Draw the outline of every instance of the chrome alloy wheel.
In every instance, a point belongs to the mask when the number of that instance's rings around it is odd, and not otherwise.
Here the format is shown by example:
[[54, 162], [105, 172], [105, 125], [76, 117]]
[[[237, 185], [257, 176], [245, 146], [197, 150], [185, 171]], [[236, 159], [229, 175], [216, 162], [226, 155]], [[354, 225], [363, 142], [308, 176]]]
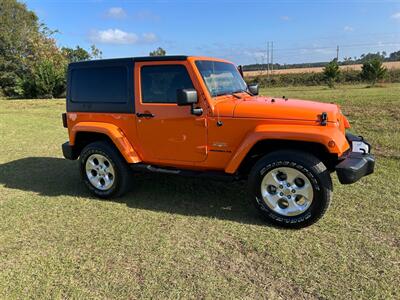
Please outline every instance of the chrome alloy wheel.
[[265, 175], [261, 183], [261, 193], [264, 203], [273, 211], [283, 216], [296, 216], [301, 214], [309, 208], [313, 200], [314, 194], [312, 185], [309, 179], [300, 171], [294, 168], [288, 167], [280, 167], [271, 170]]
[[104, 156], [100, 154], [93, 154], [89, 156], [86, 162], [85, 168], [87, 177], [92, 185], [96, 188], [103, 191], [107, 190], [111, 188], [114, 182], [115, 178], [115, 172], [113, 167], [109, 160]]

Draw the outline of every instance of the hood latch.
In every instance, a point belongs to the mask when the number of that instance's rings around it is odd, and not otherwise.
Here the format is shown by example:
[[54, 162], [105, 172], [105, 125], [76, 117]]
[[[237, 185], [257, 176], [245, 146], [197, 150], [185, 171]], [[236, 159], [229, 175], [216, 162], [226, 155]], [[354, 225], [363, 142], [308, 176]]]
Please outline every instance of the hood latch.
[[320, 123], [322, 126], [326, 126], [327, 124], [328, 116], [326, 112], [322, 112], [322, 114], [320, 116]]

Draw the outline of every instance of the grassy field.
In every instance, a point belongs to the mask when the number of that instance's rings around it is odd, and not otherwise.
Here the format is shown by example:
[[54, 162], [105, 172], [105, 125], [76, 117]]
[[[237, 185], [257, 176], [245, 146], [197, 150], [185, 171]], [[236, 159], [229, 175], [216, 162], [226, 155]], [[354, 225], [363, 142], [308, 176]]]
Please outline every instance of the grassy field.
[[263, 94], [339, 102], [352, 123], [354, 131], [367, 137], [372, 144], [377, 155], [376, 173], [351, 186], [339, 186], [336, 177], [333, 203], [326, 216], [314, 226], [301, 230], [285, 230], [265, 225], [248, 201], [245, 188], [241, 183], [228, 184], [214, 181], [154, 175], [138, 176], [132, 193], [116, 201], [102, 201], [92, 198], [78, 179], [77, 162], [64, 160], [61, 156], [60, 146], [67, 138], [66, 130], [62, 128], [60, 115], [64, 110], [64, 100], [0, 100], [0, 299], [43, 298], [168, 298], [327, 299], [400, 299], [400, 85], [389, 85], [385, 87], [367, 88], [360, 86], [346, 86], [331, 90], [321, 87], [265, 89]]

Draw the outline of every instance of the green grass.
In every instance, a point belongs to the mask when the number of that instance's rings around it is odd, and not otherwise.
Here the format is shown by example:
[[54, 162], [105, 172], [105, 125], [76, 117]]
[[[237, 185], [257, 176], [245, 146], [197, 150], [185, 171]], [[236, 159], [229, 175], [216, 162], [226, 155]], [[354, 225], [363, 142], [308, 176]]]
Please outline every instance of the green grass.
[[0, 298], [15, 299], [30, 298], [265, 298], [396, 299], [400, 299], [400, 121], [400, 84], [379, 88], [364, 88], [360, 86], [341, 86], [333, 90], [317, 87], [278, 88], [263, 90], [264, 94], [339, 102], [349, 118], [355, 132], [365, 135], [374, 146], [377, 157], [376, 173], [351, 186], [341, 186], [334, 177], [334, 196], [331, 208], [323, 219], [311, 227], [301, 230], [285, 230], [265, 225], [248, 201], [245, 186], [240, 183], [223, 183], [214, 181], [155, 175], [136, 176], [136, 185], [132, 192], [117, 201], [102, 201], [92, 198], [79, 181], [77, 162], [64, 160], [61, 155], [60, 146], [67, 138], [66, 130], [62, 128], [60, 115], [64, 110], [64, 100], [0, 100]]

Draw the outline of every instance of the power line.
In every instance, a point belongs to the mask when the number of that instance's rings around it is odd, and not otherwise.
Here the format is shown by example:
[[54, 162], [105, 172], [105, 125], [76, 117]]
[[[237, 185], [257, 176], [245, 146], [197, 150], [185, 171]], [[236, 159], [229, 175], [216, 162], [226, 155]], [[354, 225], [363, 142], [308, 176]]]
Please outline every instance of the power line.
[[[343, 45], [341, 44], [340, 48], [354, 48], [361, 47], [374, 46], [378, 47], [389, 46], [400, 46], [400, 42], [390, 42], [388, 43], [373, 43], [355, 44]], [[326, 49], [331, 49], [335, 47], [333, 46], [323, 46], [319, 47], [308, 47], [288, 48], [279, 48], [275, 49], [281, 52], [289, 52], [303, 50], [307, 50]]]
[[[369, 46], [368, 52], [373, 52], [371, 45], [375, 47], [375, 51], [377, 47], [386, 47], [390, 46], [395, 47], [400, 46], [400, 43], [383, 43], [373, 44], [369, 43], [359, 44], [339, 45], [328, 47], [324, 47], [292, 48], [292, 51], [278, 51], [276, 55], [276, 53], [272, 54], [277, 49], [273, 47], [273, 42], [268, 42], [267, 45], [268, 46], [269, 58], [264, 66], [267, 67], [268, 65], [268, 70], [273, 70], [273, 62], [276, 57], [280, 64], [285, 64], [283, 61], [290, 59], [300, 59], [307, 63], [322, 62], [326, 60], [321, 58], [321, 61], [316, 61], [314, 56], [319, 55], [320, 58], [321, 56], [322, 55], [326, 56], [331, 55], [339, 60], [340, 53], [344, 54], [343, 52], [343, 48], [360, 48]], [[296, 51], [294, 54], [293, 51], [298, 50], [304, 50], [307, 49], [307, 52]], [[313, 60], [314, 61], [306, 62], [309, 60]], [[380, 49], [383, 50], [388, 50], [386, 49]], [[280, 54], [283, 52], [283, 55]]]

